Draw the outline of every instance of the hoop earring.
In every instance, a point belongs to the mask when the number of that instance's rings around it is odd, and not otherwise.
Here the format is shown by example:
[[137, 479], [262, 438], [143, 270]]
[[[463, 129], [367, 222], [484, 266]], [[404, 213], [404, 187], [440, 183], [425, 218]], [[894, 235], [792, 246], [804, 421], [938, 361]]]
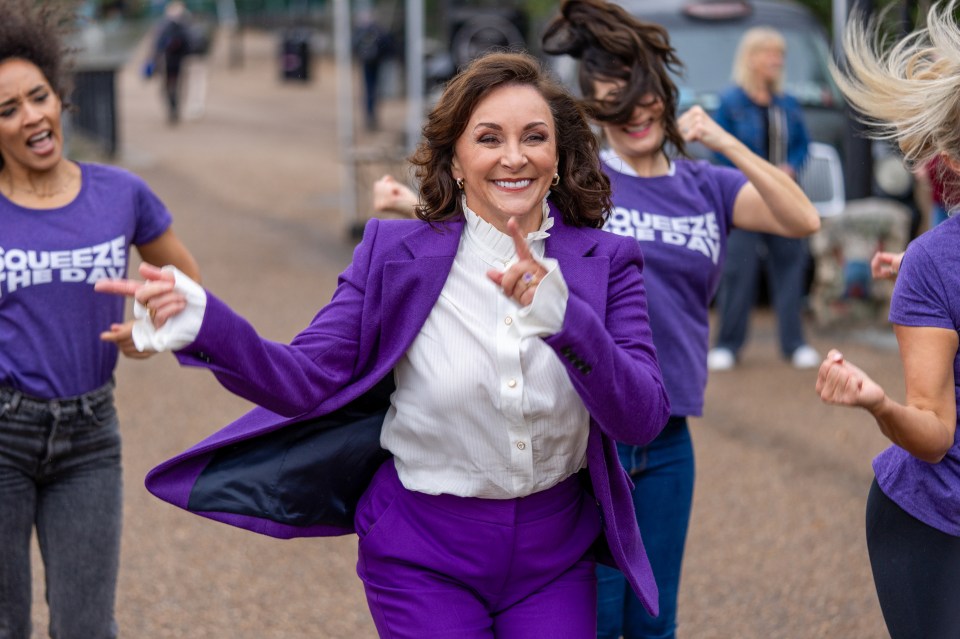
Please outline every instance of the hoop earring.
[[560, 177], [558, 173], [555, 173], [555, 175], [551, 183], [552, 186], [556, 186], [558, 185], [560, 181]]
[[464, 188], [464, 179], [462, 178], [457, 178], [455, 181], [458, 188], [462, 191]]

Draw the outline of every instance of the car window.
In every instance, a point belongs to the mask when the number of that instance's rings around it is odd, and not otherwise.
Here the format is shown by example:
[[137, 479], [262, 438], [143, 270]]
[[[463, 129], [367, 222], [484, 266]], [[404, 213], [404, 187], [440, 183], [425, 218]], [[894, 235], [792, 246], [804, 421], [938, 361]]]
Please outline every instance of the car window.
[[[734, 54], [744, 26], [732, 24], [687, 25], [670, 29], [671, 41], [685, 65], [684, 75], [676, 80], [680, 89], [680, 110], [696, 103], [708, 110], [714, 110], [719, 105], [719, 93], [731, 84], [731, 70]], [[823, 40], [812, 33], [780, 28], [787, 42], [785, 78], [785, 90], [805, 106], [822, 107], [839, 107], [841, 103], [839, 94], [829, 75], [827, 63], [829, 54]]]

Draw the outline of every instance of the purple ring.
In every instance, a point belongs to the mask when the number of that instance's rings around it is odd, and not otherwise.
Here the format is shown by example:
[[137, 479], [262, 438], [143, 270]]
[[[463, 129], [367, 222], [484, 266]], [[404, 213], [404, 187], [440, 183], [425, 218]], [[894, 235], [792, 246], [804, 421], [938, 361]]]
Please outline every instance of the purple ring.
[[529, 272], [525, 272], [522, 277], [523, 281], [528, 284], [530, 284], [534, 279], [534, 278], [533, 274]]

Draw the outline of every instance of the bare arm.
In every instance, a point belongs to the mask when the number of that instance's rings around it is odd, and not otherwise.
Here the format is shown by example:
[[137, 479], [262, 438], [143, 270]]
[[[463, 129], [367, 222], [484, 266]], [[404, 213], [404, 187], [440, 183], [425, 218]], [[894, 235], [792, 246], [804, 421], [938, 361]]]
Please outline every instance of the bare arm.
[[160, 265], [171, 265], [175, 266], [196, 282], [200, 283], [200, 273], [198, 264], [187, 248], [169, 227], [165, 232], [156, 239], [148, 243], [137, 246], [138, 253], [144, 262]]
[[733, 222], [735, 227], [747, 230], [771, 233], [788, 237], [805, 237], [817, 231], [820, 226], [819, 214], [790, 173], [772, 164], [754, 153], [734, 136], [718, 125], [699, 107], [693, 107], [682, 115], [678, 120], [679, 129], [687, 141], [699, 141], [713, 151], [723, 155], [746, 176], [748, 182], [740, 191], [734, 203]]
[[929, 327], [910, 327], [895, 325], [905, 375], [906, 403], [901, 404], [893, 400], [859, 368], [844, 360], [839, 352], [832, 350], [819, 369], [816, 388], [823, 401], [830, 404], [862, 407], [872, 414], [880, 429], [891, 441], [919, 459], [932, 463], [939, 462], [954, 443], [957, 416], [953, 362], [958, 350], [958, 334], [953, 330]]

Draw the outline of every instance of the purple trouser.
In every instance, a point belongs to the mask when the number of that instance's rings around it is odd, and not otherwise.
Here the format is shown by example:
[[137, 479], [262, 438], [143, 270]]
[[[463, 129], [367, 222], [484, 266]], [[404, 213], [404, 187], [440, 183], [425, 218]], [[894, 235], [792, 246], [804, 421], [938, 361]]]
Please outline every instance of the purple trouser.
[[498, 500], [424, 494], [404, 489], [397, 475], [392, 459], [383, 464], [359, 503], [355, 522], [360, 539], [358, 569], [377, 630], [382, 638], [528, 638], [588, 639], [596, 637], [596, 581], [591, 547], [601, 532], [600, 513], [575, 476], [545, 491], [518, 499]]

